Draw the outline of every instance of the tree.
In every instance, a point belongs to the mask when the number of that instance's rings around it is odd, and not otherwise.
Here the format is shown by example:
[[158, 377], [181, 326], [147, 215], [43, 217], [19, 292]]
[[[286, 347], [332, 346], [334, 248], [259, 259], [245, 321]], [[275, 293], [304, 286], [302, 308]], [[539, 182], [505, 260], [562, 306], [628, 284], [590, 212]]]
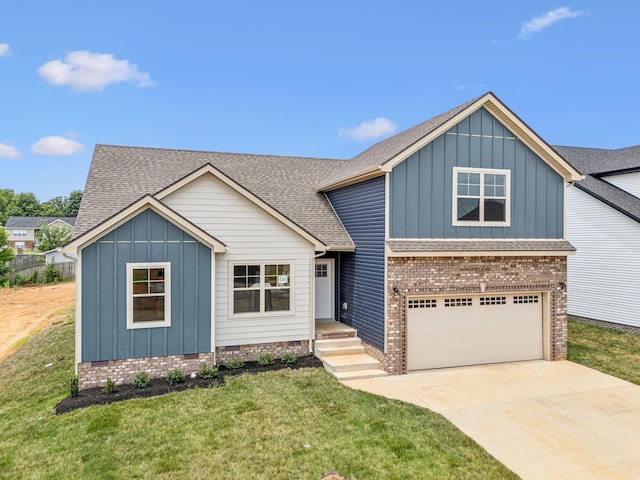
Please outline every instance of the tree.
[[47, 225], [45, 221], [40, 225], [40, 230], [35, 234], [38, 241], [38, 250], [45, 252], [57, 248], [69, 242], [72, 235], [72, 229], [66, 225], [58, 223], [54, 223]]
[[52, 199], [47, 202], [41, 204], [40, 213], [41, 216], [50, 217], [59, 217], [64, 216], [65, 198], [60, 196]]
[[75, 190], [70, 193], [69, 197], [66, 198], [64, 206], [63, 211], [64, 216], [71, 217], [77, 216], [82, 198], [83, 194], [82, 190]]
[[2, 227], [0, 227], [0, 287], [4, 285], [7, 279], [6, 274], [12, 269], [6, 264], [10, 261], [15, 257], [13, 250], [7, 246], [7, 242], [8, 236], [6, 230]]
[[13, 203], [13, 199], [15, 195], [13, 189], [0, 189], [0, 225], [4, 225], [9, 217], [8, 210], [9, 206]]
[[12, 202], [7, 209], [8, 216], [40, 216], [40, 204], [36, 197], [33, 193], [29, 192], [27, 193], [20, 193], [15, 195]]

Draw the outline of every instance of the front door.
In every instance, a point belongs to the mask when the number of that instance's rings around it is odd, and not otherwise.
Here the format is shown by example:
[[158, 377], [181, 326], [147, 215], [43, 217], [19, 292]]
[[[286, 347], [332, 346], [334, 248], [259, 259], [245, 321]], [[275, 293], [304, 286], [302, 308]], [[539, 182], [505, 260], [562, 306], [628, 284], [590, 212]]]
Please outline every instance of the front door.
[[315, 266], [315, 319], [334, 319], [334, 302], [333, 273], [334, 259], [316, 259]]

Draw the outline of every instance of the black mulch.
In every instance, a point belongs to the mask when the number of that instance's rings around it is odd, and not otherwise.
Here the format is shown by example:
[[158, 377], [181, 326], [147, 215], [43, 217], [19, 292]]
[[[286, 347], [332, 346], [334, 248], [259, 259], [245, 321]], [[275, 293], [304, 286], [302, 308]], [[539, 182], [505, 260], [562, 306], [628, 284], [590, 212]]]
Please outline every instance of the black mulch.
[[218, 375], [210, 379], [206, 379], [185, 377], [185, 382], [170, 387], [166, 378], [156, 379], [151, 380], [150, 384], [147, 388], [139, 389], [130, 384], [116, 386], [115, 392], [108, 394], [104, 393], [102, 387], [80, 390], [78, 397], [66, 397], [55, 406], [55, 413], [60, 414], [93, 405], [103, 405], [134, 398], [144, 398], [162, 395], [172, 392], [177, 392], [195, 388], [208, 388], [223, 385], [226, 377], [232, 378], [244, 374], [253, 374], [283, 369], [316, 368], [323, 366], [322, 362], [316, 357], [312, 355], [298, 357], [296, 364], [283, 364], [277, 359], [273, 365], [261, 366], [256, 362], [245, 362], [244, 368], [236, 369], [229, 369], [223, 365], [219, 366]]

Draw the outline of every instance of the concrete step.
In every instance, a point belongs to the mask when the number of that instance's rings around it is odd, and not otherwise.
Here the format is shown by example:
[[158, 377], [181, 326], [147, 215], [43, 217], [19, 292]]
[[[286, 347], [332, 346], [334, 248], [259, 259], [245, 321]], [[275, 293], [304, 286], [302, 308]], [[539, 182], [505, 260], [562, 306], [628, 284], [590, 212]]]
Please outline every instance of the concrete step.
[[380, 377], [389, 375], [385, 371], [380, 368], [376, 369], [360, 370], [355, 371], [339, 372], [333, 374], [338, 380], [343, 381], [361, 379]]
[[357, 371], [364, 370], [370, 370], [380, 368], [380, 363], [370, 356], [364, 353], [359, 354], [331, 355], [322, 359], [324, 365], [327, 370], [332, 373]]
[[314, 352], [317, 358], [323, 359], [329, 356], [342, 355], [357, 354], [361, 354], [365, 353], [365, 349], [363, 345], [359, 344], [346, 345], [342, 346], [333, 346], [329, 347], [321, 346], [316, 346]]
[[318, 321], [316, 324], [316, 340], [325, 339], [330, 339], [351, 338], [357, 336], [357, 331], [354, 329], [342, 323], [334, 321]]
[[347, 338], [323, 339], [316, 339], [314, 345], [315, 349], [319, 348], [325, 351], [332, 348], [344, 347], [349, 346], [360, 346], [361, 342], [360, 338], [356, 337], [351, 337]]

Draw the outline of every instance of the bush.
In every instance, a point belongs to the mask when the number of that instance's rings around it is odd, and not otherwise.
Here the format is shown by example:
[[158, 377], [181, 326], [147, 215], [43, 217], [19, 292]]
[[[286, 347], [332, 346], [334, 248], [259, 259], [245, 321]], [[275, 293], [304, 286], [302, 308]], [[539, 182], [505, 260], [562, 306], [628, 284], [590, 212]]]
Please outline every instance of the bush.
[[200, 369], [198, 375], [200, 378], [205, 379], [210, 379], [214, 377], [218, 374], [218, 368], [216, 367], [212, 367], [208, 365], [204, 364]]
[[47, 264], [43, 272], [44, 282], [48, 284], [51, 283], [56, 283], [62, 280], [62, 274], [60, 270], [53, 264]]
[[169, 385], [176, 385], [185, 381], [185, 377], [184, 373], [181, 369], [177, 368], [168, 372], [167, 378]]
[[267, 354], [263, 354], [259, 355], [257, 361], [260, 366], [266, 366], [271, 365], [275, 362], [274, 361], [273, 355], [266, 353]]
[[297, 361], [297, 356], [292, 352], [287, 352], [282, 354], [280, 361], [284, 364], [295, 364]]
[[226, 365], [229, 369], [239, 369], [243, 367], [244, 367], [244, 363], [241, 358], [235, 357], [228, 361]]
[[69, 380], [69, 384], [70, 396], [74, 398], [78, 396], [79, 392], [78, 377], [77, 375], [73, 375]]
[[20, 275], [16, 274], [14, 278], [14, 284], [17, 286], [37, 284], [39, 281], [39, 277], [38, 272], [36, 269], [31, 275], [25, 276]]
[[150, 383], [150, 379], [147, 373], [145, 372], [141, 372], [137, 373], [133, 381], [134, 388], [135, 387], [139, 389], [143, 389], [148, 387]]
[[103, 392], [106, 394], [110, 394], [114, 393], [116, 389], [115, 387], [115, 383], [111, 378], [107, 378], [105, 387], [103, 388]]

